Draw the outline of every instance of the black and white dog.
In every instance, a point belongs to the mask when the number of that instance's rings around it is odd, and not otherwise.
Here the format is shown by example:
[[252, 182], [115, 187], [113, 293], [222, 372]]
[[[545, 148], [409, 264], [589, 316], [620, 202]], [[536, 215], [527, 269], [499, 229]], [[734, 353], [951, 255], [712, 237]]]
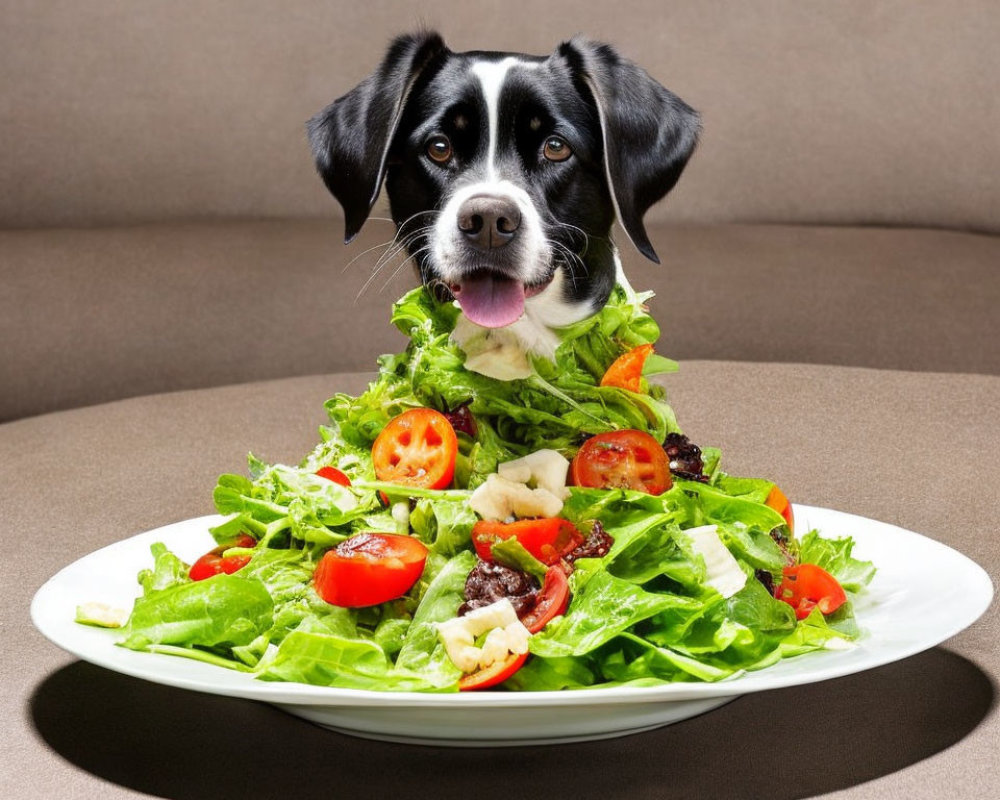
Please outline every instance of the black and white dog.
[[489, 52], [452, 53], [437, 33], [425, 32], [396, 38], [376, 72], [309, 121], [308, 130], [319, 173], [346, 213], [346, 242], [358, 235], [385, 182], [398, 240], [410, 252], [423, 283], [457, 300], [467, 321], [499, 339], [517, 339], [523, 348], [550, 356], [558, 340], [551, 331], [591, 315], [606, 302], [617, 279], [626, 285], [610, 230], [616, 218], [636, 249], [655, 262], [659, 262], [642, 223], [645, 212], [673, 188], [694, 148], [699, 130], [698, 113], [609, 46], [578, 38], [564, 43], [549, 57]]

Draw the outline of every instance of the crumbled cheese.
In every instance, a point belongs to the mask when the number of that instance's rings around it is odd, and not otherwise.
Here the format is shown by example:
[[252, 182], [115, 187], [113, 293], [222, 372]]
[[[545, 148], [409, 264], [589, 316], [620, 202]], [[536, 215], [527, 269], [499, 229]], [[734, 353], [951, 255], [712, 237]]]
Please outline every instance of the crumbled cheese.
[[504, 380], [524, 379], [535, 373], [518, 337], [504, 329], [486, 329], [471, 322], [461, 314], [451, 335], [452, 340], [462, 349], [466, 356], [464, 364], [466, 369], [495, 379]]
[[108, 628], [121, 628], [126, 622], [129, 616], [127, 610], [112, 607], [104, 603], [96, 602], [88, 602], [76, 607], [76, 622]]
[[740, 591], [746, 584], [747, 576], [735, 558], [729, 551], [719, 537], [716, 525], [709, 525], [683, 531], [688, 535], [694, 552], [703, 558], [706, 568], [706, 584], [720, 593], [723, 597], [728, 598]]
[[531, 467], [522, 463], [518, 460], [500, 463], [497, 470], [498, 474], [504, 479], [527, 485], [531, 480], [532, 476]]
[[[505, 598], [487, 606], [474, 610], [462, 617], [458, 617], [436, 624], [437, 632], [452, 662], [465, 673], [471, 673], [503, 660], [511, 653], [519, 655], [527, 652], [530, 633], [518, 619], [515, 611], [509, 600]], [[476, 637], [486, 634], [482, 647], [475, 646]]]
[[469, 500], [470, 507], [483, 519], [499, 521], [506, 521], [513, 517], [553, 517], [559, 514], [563, 506], [563, 500], [545, 488], [532, 489], [524, 483], [510, 480], [495, 473], [488, 476], [486, 481], [475, 489]]
[[498, 474], [502, 477], [548, 491], [561, 499], [565, 499], [569, 494], [566, 482], [570, 462], [556, 450], [541, 449], [515, 460], [502, 463], [498, 466]]
[[391, 516], [396, 524], [397, 532], [402, 535], [407, 535], [409, 531], [410, 503], [408, 499], [393, 502], [391, 509]]

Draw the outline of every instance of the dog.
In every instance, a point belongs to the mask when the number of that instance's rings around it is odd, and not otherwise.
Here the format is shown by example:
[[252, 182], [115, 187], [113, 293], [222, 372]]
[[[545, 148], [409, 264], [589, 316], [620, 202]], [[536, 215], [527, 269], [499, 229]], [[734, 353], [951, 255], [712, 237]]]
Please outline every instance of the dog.
[[[501, 52], [451, 52], [438, 33], [427, 31], [396, 37], [375, 73], [314, 116], [306, 126], [318, 173], [345, 212], [345, 244], [357, 236], [385, 184], [399, 246], [407, 250], [421, 281], [443, 298], [456, 300], [462, 312], [454, 338], [466, 343], [480, 333], [479, 366], [497, 364], [500, 349], [551, 357], [558, 342], [557, 329], [591, 316], [606, 303], [616, 283], [628, 286], [611, 232], [616, 219], [632, 244], [648, 259], [660, 263], [642, 222], [646, 211], [674, 187], [695, 148], [701, 125], [696, 111], [609, 45], [578, 37], [565, 42], [547, 57]], [[494, 377], [515, 377], [529, 367], [523, 355], [521, 365]]]

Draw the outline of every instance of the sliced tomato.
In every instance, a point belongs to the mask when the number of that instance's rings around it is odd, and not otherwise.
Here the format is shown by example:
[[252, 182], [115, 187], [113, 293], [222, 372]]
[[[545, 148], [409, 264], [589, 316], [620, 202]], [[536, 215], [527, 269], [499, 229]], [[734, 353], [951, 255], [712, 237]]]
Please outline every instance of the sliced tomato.
[[522, 623], [530, 633], [536, 633], [540, 631], [554, 618], [564, 613], [569, 604], [570, 594], [568, 581], [565, 571], [559, 566], [552, 566], [546, 572], [543, 584], [536, 605], [529, 613], [520, 619]]
[[641, 391], [641, 377], [643, 368], [647, 359], [653, 352], [653, 346], [649, 344], [644, 344], [631, 349], [614, 361], [605, 373], [601, 380], [600, 385], [622, 388], [635, 392]]
[[527, 659], [529, 653], [519, 654], [510, 653], [506, 659], [495, 663], [474, 673], [464, 675], [459, 681], [458, 687], [460, 691], [480, 690], [495, 686], [506, 680], [521, 668]]
[[765, 504], [779, 512], [785, 520], [790, 530], [794, 533], [794, 513], [791, 503], [779, 487], [774, 486], [766, 499]]
[[193, 563], [189, 570], [188, 577], [194, 581], [200, 581], [221, 573], [232, 574], [243, 568], [250, 561], [251, 555], [235, 555], [226, 557], [222, 555], [231, 548], [253, 548], [257, 543], [255, 539], [247, 534], [241, 532], [233, 543], [215, 548], [202, 556]]
[[661, 444], [647, 433], [632, 429], [625, 429], [594, 435], [583, 444], [571, 463], [569, 473], [571, 482], [574, 486], [597, 488], [625, 488], [658, 495], [670, 488], [672, 484], [668, 458]]
[[784, 569], [782, 582], [775, 591], [775, 597], [789, 604], [794, 608], [797, 619], [805, 619], [815, 606], [826, 616], [838, 609], [847, 599], [845, 591], [836, 579], [829, 572], [814, 564], [801, 564]]
[[331, 466], [325, 466], [318, 470], [315, 474], [340, 485], [347, 487], [351, 486], [351, 482], [348, 476], [340, 470]]
[[554, 564], [582, 543], [585, 539], [572, 523], [567, 520], [559, 518], [537, 518], [520, 520], [510, 523], [482, 520], [475, 523], [472, 530], [472, 540], [478, 555], [483, 561], [493, 561], [492, 546], [498, 542], [515, 537], [528, 552], [546, 565]]
[[376, 475], [379, 480], [399, 484], [434, 489], [446, 488], [453, 478], [458, 448], [457, 438], [453, 427], [444, 415], [432, 409], [420, 408], [406, 411], [391, 420], [375, 440], [372, 451], [373, 461]]
[[362, 607], [376, 605], [402, 596], [416, 583], [423, 571], [428, 551], [424, 544], [411, 536], [366, 532], [351, 537], [323, 555], [314, 573], [314, 585], [319, 596], [328, 603], [343, 607]]

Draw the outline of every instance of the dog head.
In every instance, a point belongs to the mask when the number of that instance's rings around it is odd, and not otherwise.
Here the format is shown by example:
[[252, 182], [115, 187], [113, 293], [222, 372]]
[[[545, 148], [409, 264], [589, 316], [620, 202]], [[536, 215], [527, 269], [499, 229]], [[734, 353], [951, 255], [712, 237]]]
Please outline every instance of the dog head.
[[397, 37], [375, 73], [311, 119], [307, 128], [320, 176], [345, 210], [347, 242], [358, 235], [385, 182], [398, 239], [410, 252], [423, 283], [455, 296], [467, 319], [485, 328], [502, 328], [542, 308], [543, 323], [554, 328], [587, 317], [605, 303], [616, 281], [619, 260], [610, 233], [615, 218], [638, 251], [658, 262], [642, 221], [645, 212], [675, 185], [695, 145], [700, 124], [696, 112], [610, 46], [579, 38], [563, 43], [549, 57], [487, 52], [452, 53], [435, 32]]

